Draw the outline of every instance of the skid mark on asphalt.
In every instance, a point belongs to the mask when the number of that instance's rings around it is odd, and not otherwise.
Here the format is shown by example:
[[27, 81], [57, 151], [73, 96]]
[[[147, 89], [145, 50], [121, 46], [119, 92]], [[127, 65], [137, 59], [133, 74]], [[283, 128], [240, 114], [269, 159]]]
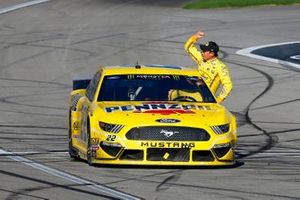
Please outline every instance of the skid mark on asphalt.
[[50, 126], [41, 126], [33, 125], [17, 124], [0, 124], [0, 127], [9, 128], [22, 128], [20, 129], [28, 128], [32, 128], [36, 129], [34, 128], [41, 129], [56, 129], [67, 130], [67, 128], [66, 127]]
[[[37, 81], [31, 80], [20, 80], [8, 79], [0, 78], [1, 81], [6, 79], [6, 85], [9, 81], [13, 82], [28, 83], [29, 85], [26, 88], [29, 90], [35, 89], [34, 90], [40, 89], [40, 92], [27, 92], [26, 94], [20, 95], [14, 95], [4, 96], [0, 97], [0, 102], [9, 104], [13, 105], [17, 105], [28, 106], [34, 108], [42, 108], [60, 110], [64, 109], [65, 107], [52, 106], [46, 105], [34, 105], [30, 100], [30, 103], [25, 103], [26, 101], [26, 97], [31, 98], [38, 97], [44, 97], [44, 98], [48, 97], [52, 98], [53, 96], [57, 96], [67, 94], [71, 86], [65, 85], [67, 84], [62, 84], [50, 82]], [[19, 85], [15, 86], [16, 85], [14, 85], [10, 87], [19, 87]], [[36, 115], [40, 114], [41, 115], [43, 113], [35, 113]], [[9, 112], [13, 112], [13, 111], [13, 110], [9, 110]], [[21, 90], [25, 92], [25, 89]], [[18, 111], [14, 111], [14, 112], [19, 113], [18, 112]], [[32, 83], [33, 85], [29, 84], [29, 83]], [[51, 86], [51, 85], [55, 87], [51, 87]], [[19, 101], [17, 100], [20, 99]], [[20, 111], [23, 112], [25, 111]]]
[[166, 190], [170, 187], [170, 183], [172, 183], [177, 182], [180, 178], [181, 174], [179, 173], [175, 173], [177, 174], [174, 174], [170, 176], [165, 179], [157, 186], [155, 191], [158, 192], [156, 191]]
[[8, 197], [4, 200], [9, 200], [18, 199], [18, 198], [23, 196], [26, 197], [30, 198], [31, 199], [36, 199], [49, 200], [48, 198], [44, 198], [39, 196], [27, 194], [23, 192], [15, 191], [11, 190], [3, 189], [0, 188], [0, 191], [8, 193], [10, 193], [9, 197]]
[[[262, 71], [254, 68], [246, 64], [237, 63], [232, 61], [227, 62], [250, 69], [256, 71], [264, 76], [268, 80], [268, 84], [264, 90], [249, 103], [244, 112], [246, 113], [245, 115], [247, 123], [252, 125], [256, 129], [262, 132], [263, 135], [267, 136], [266, 140], [262, 141], [259, 141], [255, 138], [259, 137], [259, 134], [242, 135], [238, 138], [247, 138], [252, 137], [255, 139], [251, 142], [240, 142], [236, 150], [237, 152], [237, 156], [245, 161], [256, 161], [256, 159], [264, 159], [269, 165], [273, 165], [275, 163], [279, 163], [285, 165], [290, 165], [288, 164], [296, 165], [300, 165], [295, 159], [299, 158], [300, 152], [298, 149], [294, 149], [290, 145], [286, 146], [282, 145], [279, 149], [278, 145], [284, 143], [284, 141], [278, 142], [278, 138], [277, 134], [289, 134], [300, 131], [299, 128], [288, 129], [275, 131], [268, 131], [268, 132], [256, 124], [260, 123], [264, 123], [250, 118], [249, 113], [254, 110], [262, 109], [272, 107], [281, 106], [285, 104], [298, 102], [300, 99], [295, 99], [270, 105], [254, 108], [252, 108], [255, 102], [256, 101], [264, 96], [272, 87], [274, 83], [273, 77]], [[297, 78], [298, 74], [294, 75], [289, 75], [283, 79]], [[280, 124], [281, 122], [269, 122], [265, 123], [274, 123]], [[292, 124], [288, 122], [283, 122], [281, 123], [288, 124]], [[277, 68], [280, 70], [285, 70], [285, 68]], [[300, 123], [293, 123], [295, 125]], [[291, 142], [295, 142], [292, 139]], [[276, 143], [276, 149], [274, 147]], [[253, 150], [254, 147], [257, 150]], [[269, 65], [265, 67], [270, 67]]]
[[[3, 171], [5, 170], [0, 170], [0, 172], [1, 174], [17, 178], [42, 184], [49, 185], [49, 188], [55, 188], [53, 187], [61, 188], [78, 193], [82, 193], [104, 198], [109, 199], [117, 200], [119, 198], [110, 197], [112, 196], [103, 195], [96, 192], [91, 192], [83, 189], [75, 188], [78, 187], [86, 187], [92, 185], [90, 184], [83, 183], [75, 184], [71, 184], [65, 185], [59, 184], [44, 180], [38, 179], [31, 177], [15, 173], [11, 172]], [[32, 190], [39, 190], [42, 188], [46, 188], [44, 187], [39, 187], [34, 189], [30, 188], [24, 189], [20, 191], [22, 192], [17, 191], [12, 191], [14, 199], [16, 199], [16, 196], [28, 196], [28, 194], [26, 194], [27, 193]], [[10, 200], [13, 198], [6, 198], [6, 200]], [[24, 194], [23, 192], [25, 192], [26, 193]]]
[[[229, 184], [221, 188], [212, 186], [213, 187], [205, 186], [205, 184], [201, 185], [193, 185], [189, 184], [168, 182], [168, 187], [181, 188], [186, 188], [190, 190], [195, 189], [193, 190], [201, 191], [207, 193], [216, 194], [220, 193], [219, 196], [223, 198], [224, 198], [224, 192], [230, 192], [230, 194], [239, 194], [239, 196], [243, 196], [243, 195], [247, 194], [247, 197], [251, 196], [257, 198], [267, 198], [265, 197], [272, 198], [286, 199], [295, 200], [299, 200], [299, 198], [294, 196], [284, 195], [280, 195], [272, 193], [257, 192], [251, 191], [246, 190], [248, 189], [242, 190], [238, 190], [234, 188], [230, 188]], [[160, 185], [162, 183], [159, 181], [150, 180], [144, 179], [135, 179], [141, 183], [145, 182], [152, 183]], [[212, 170], [211, 173], [213, 172]]]
[[[17, 162], [19, 162], [38, 170], [42, 171], [48, 174], [80, 185], [84, 185], [90, 189], [91, 189], [98, 192], [95, 194], [112, 199], [119, 199], [136, 200], [141, 199], [136, 197], [116, 190], [102, 185], [98, 184], [92, 182], [72, 175], [55, 169], [49, 167], [42, 164], [37, 163], [33, 161], [18, 155], [17, 155], [13, 152], [8, 152], [4, 150], [0, 149], [0, 153], [7, 154], [8, 154], [6, 157]], [[13, 174], [10, 172], [6, 172], [0, 169], [0, 173], [1, 172], [5, 174]], [[62, 187], [62, 185], [54, 184], [60, 187]], [[39, 182], [45, 182], [40, 180], [39, 180]], [[70, 186], [66, 188], [70, 189]], [[76, 189], [76, 191], [81, 191], [77, 189]]]
[[[63, 152], [67, 152], [66, 146], [67, 136], [66, 134], [67, 128], [63, 126], [62, 127], [53, 125], [53, 126], [46, 125], [40, 124], [36, 125], [18, 124], [8, 124], [0, 123], [0, 139], [2, 142], [2, 148], [9, 149], [13, 148], [15, 152], [16, 151], [32, 151], [34, 155], [39, 154], [45, 154], [46, 157], [48, 153]], [[49, 141], [51, 141], [51, 145], [49, 147]], [[64, 155], [65, 159], [69, 155]]]
[[16, 46], [29, 45], [33, 43], [46, 42], [54, 40], [60, 40], [67, 39], [67, 35], [66, 35], [62, 33], [55, 33], [41, 32], [34, 30], [36, 31], [20, 32], [12, 33], [8, 36], [18, 38], [18, 37], [30, 36], [34, 38], [27, 41], [23, 39], [22, 38], [21, 42], [9, 42], [3, 41], [3, 43], [0, 43], [4, 45], [1, 49], [6, 50], [8, 49]]
[[[14, 100], [18, 98], [33, 97], [47, 95], [51, 94], [49, 92], [44, 94], [40, 92], [41, 93], [35, 93], [23, 95], [12, 96], [4, 97], [0, 98], [0, 102], [3, 103], [11, 104], [13, 105], [26, 106], [34, 108], [41, 108], [48, 109], [59, 110], [63, 110], [67, 108], [64, 106], [61, 107], [55, 106], [56, 107], [52, 106], [36, 105], [27, 103], [23, 103], [25, 99], [21, 100], [21, 102], [10, 100], [8, 99], [14, 99]], [[57, 92], [55, 93], [51, 93], [54, 94], [59, 94], [62, 92]], [[64, 90], [63, 93], [66, 93]]]
[[247, 157], [252, 155], [266, 151], [272, 148], [277, 141], [278, 141], [278, 137], [276, 135], [272, 135], [253, 122], [249, 115], [249, 113], [251, 110], [252, 105], [259, 99], [263, 97], [272, 87], [274, 83], [274, 81], [272, 77], [268, 74], [262, 71], [250, 66], [230, 61], [226, 61], [229, 63], [237, 65], [257, 72], [261, 74], [267, 79], [268, 83], [265, 89], [251, 101], [245, 109], [244, 111], [246, 119], [246, 122], [252, 126], [256, 129], [262, 132], [262, 134], [266, 136], [265, 144], [264, 145], [259, 147], [257, 150], [249, 152], [247, 150], [243, 152], [237, 152], [238, 157], [241, 158]]
[[42, 51], [36, 54], [28, 56], [29, 57], [22, 58], [18, 60], [15, 60], [14, 62], [0, 66], [1, 67], [0, 70], [3, 70], [8, 68], [14, 65], [30, 60], [37, 58], [46, 54], [53, 51], [54, 50], [44, 50], [46, 51]]
[[71, 86], [67, 84], [55, 82], [47, 81], [34, 80], [22, 79], [14, 79], [10, 78], [0, 77], [0, 80], [15, 82], [21, 82], [21, 84], [28, 83], [42, 84], [46, 84], [45, 87], [49, 85], [54, 85], [56, 87], [70, 88]]
[[[38, 112], [32, 112], [18, 111], [11, 109], [6, 109], [8, 110], [2, 109], [0, 109], [0, 112], [4, 113], [2, 114], [7, 113], [21, 114], [25, 115], [40, 116], [49, 116], [49, 113], [48, 113], [42, 112], [44, 113]], [[51, 116], [54, 117], [66, 118], [66, 115], [58, 114], [53, 114], [52, 112]]]
[[252, 109], [252, 110], [256, 110], [268, 108], [273, 107], [279, 106], [290, 103], [294, 103], [300, 101], [300, 98], [295, 99], [291, 100], [290, 100], [274, 104], [270, 105], [264, 106], [253, 108]]

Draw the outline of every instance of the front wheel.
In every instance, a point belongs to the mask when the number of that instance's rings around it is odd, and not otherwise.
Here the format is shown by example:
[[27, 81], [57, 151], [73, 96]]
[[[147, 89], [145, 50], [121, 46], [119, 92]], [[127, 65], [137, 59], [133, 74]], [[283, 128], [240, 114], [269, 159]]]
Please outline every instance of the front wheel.
[[71, 121], [72, 123], [71, 116], [71, 110], [69, 113], [69, 129], [68, 133], [69, 131], [68, 136], [68, 150], [70, 158], [74, 159], [78, 159], [78, 153], [76, 149], [72, 146], [72, 140], [71, 125]]
[[90, 133], [90, 124], [88, 119], [87, 124], [87, 156], [86, 154], [87, 158], [87, 163], [91, 166], [93, 165], [93, 161], [92, 150], [91, 144]]
[[90, 144], [90, 139], [88, 139], [87, 155], [87, 162], [91, 167], [93, 165], [92, 150]]
[[68, 150], [70, 158], [75, 159], [79, 158], [78, 157], [77, 152], [72, 146], [71, 141], [69, 143], [69, 152]]

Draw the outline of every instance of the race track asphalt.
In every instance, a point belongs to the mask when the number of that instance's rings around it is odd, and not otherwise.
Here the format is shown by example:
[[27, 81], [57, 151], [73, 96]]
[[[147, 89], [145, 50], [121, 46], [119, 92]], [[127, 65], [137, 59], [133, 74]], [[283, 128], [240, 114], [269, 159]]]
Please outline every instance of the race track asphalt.
[[[153, 1], [137, 0], [52, 0], [47, 2], [1, 14], [0, 19], [0, 199], [9, 200], [18, 199], [136, 199], [163, 200], [167, 199], [190, 200], [238, 199], [245, 200], [260, 199], [265, 200], [300, 199], [300, 86], [300, 72], [278, 64], [237, 55], [236, 51], [253, 46], [296, 41], [300, 41], [300, 6], [269, 6], [235, 9], [197, 10], [184, 10], [179, 7], [183, 1], [157, 0]], [[111, 65], [143, 63], [194, 66], [194, 63], [183, 50], [183, 45], [187, 37], [199, 30], [207, 32], [203, 41], [215, 40], [221, 47], [220, 57], [229, 67], [234, 84], [234, 90], [224, 104], [238, 117], [239, 125], [238, 131], [239, 139], [237, 150], [238, 164], [231, 168], [161, 168], [96, 166], [92, 168], [85, 163], [71, 160], [67, 153], [67, 106], [68, 94], [72, 88], [72, 78], [79, 75], [92, 75], [100, 65]], [[0, 9], [30, 1], [10, 0], [1, 0]]]

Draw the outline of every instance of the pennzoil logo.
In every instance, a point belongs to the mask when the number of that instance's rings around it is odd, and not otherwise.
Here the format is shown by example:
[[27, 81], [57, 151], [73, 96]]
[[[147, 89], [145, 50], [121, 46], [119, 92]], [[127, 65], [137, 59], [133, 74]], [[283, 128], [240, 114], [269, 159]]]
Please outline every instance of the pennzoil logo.
[[116, 106], [108, 107], [104, 108], [107, 113], [110, 113], [118, 111], [125, 112], [143, 113], [160, 114], [164, 115], [177, 114], [192, 114], [196, 113], [192, 110], [211, 110], [213, 109], [209, 106], [196, 105], [192, 104], [185, 105], [168, 103], [147, 103], [149, 104], [134, 105]]
[[160, 148], [191, 148], [195, 147], [195, 143], [193, 142], [141, 142], [141, 147], [145, 147]]

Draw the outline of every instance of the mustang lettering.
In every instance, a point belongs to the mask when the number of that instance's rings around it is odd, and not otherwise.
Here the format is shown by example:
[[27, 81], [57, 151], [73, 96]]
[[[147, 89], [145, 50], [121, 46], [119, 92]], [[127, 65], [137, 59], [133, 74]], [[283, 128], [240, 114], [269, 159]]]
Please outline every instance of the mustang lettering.
[[154, 148], [152, 147], [159, 148], [191, 148], [195, 147], [195, 143], [193, 142], [141, 142], [141, 147], [150, 147]]

